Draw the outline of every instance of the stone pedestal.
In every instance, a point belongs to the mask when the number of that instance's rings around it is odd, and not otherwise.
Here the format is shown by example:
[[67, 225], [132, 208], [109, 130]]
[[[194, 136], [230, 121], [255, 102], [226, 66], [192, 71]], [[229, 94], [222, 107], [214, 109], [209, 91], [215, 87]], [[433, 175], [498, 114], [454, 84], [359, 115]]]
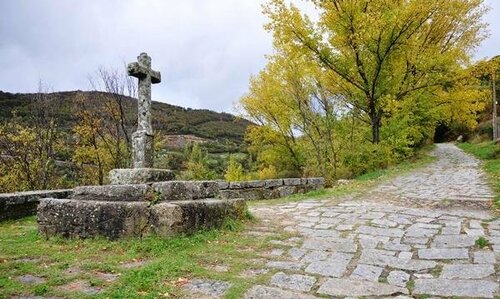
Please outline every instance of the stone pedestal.
[[148, 133], [146, 130], [140, 130], [132, 134], [132, 148], [133, 168], [153, 168], [154, 146], [153, 139], [153, 135]]
[[113, 185], [140, 184], [158, 182], [170, 181], [174, 179], [175, 175], [172, 171], [163, 169], [145, 168], [135, 168], [131, 169], [115, 169], [111, 170], [109, 174], [110, 182]]

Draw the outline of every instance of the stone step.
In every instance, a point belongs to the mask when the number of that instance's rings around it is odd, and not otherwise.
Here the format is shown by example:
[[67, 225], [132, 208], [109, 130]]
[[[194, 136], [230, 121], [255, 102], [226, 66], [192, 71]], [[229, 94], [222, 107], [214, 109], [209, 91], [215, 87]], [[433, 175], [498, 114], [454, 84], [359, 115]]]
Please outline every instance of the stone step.
[[246, 202], [242, 199], [231, 199], [227, 200], [210, 198], [197, 200], [185, 201], [162, 202], [157, 204], [143, 201], [102, 201], [46, 198], [48, 199], [41, 199], [38, 208], [38, 226], [39, 232], [47, 236], [58, 235], [65, 237], [85, 238], [99, 236], [115, 239], [122, 237], [140, 237], [145, 235], [154, 234], [162, 236], [171, 236], [183, 233], [193, 233], [199, 230], [221, 227], [226, 219], [243, 219], [246, 208]]

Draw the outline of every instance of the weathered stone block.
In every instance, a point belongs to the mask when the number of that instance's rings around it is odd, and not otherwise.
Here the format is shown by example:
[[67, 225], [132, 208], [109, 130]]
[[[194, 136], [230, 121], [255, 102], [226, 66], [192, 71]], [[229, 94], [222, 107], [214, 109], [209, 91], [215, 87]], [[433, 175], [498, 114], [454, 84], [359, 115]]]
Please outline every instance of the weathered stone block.
[[168, 182], [164, 182], [151, 184], [154, 191], [158, 192], [159, 199], [162, 201], [169, 201], [192, 200], [217, 197], [219, 194], [219, 183], [216, 181], [172, 181]]
[[272, 179], [270, 180], [265, 180], [265, 187], [268, 188], [276, 187], [284, 185], [283, 184], [283, 180], [281, 179]]
[[249, 188], [247, 189], [235, 189], [221, 190], [220, 193], [221, 198], [226, 199], [238, 198], [242, 198], [246, 200], [256, 200], [274, 198], [272, 190], [260, 188]]
[[182, 210], [182, 227], [181, 231], [185, 233], [192, 233], [201, 229], [208, 229], [221, 227], [226, 219], [242, 219], [244, 216], [246, 208], [245, 200], [241, 199], [230, 199], [226, 200], [216, 199], [204, 199], [206, 200], [192, 201], [181, 201], [171, 203], [179, 206]]
[[255, 188], [260, 188], [265, 186], [265, 181], [259, 180], [261, 181], [258, 180], [254, 181], [248, 181], [230, 182], [229, 184], [229, 188], [232, 189], [236, 189]]
[[71, 198], [77, 200], [84, 200], [107, 201], [142, 201], [146, 200], [147, 195], [149, 188], [149, 186], [145, 184], [135, 184], [133, 185], [115, 185], [93, 186], [88, 186], [76, 187]]
[[60, 235], [64, 237], [73, 237], [86, 238], [100, 235], [113, 239], [120, 237], [133, 236], [141, 236], [150, 232], [150, 227], [149, 223], [150, 213], [147, 202], [112, 202], [86, 201], [63, 199], [41, 199], [38, 208], [37, 216], [39, 232], [47, 236], [54, 235]]
[[137, 168], [133, 169], [114, 169], [110, 171], [109, 176], [111, 184], [115, 185], [138, 184], [157, 182], [171, 181], [175, 178], [175, 174], [172, 171], [163, 169], [141, 168]]
[[228, 189], [229, 187], [229, 183], [224, 181], [217, 181], [219, 189], [221, 190]]
[[42, 199], [38, 207], [38, 228], [40, 233], [47, 236], [58, 235], [65, 237], [87, 238], [98, 236], [102, 236], [112, 239], [123, 237], [139, 237], [150, 234], [157, 234], [163, 236], [170, 236], [182, 233], [193, 233], [199, 230], [221, 227], [227, 218], [236, 219], [241, 219], [244, 215], [247, 206], [243, 199], [224, 200], [214, 199], [206, 199], [195, 201], [182, 201], [163, 203], [152, 205], [146, 202], [92, 201], [65, 199]]
[[286, 178], [288, 179], [283, 179], [283, 182], [285, 186], [294, 186], [301, 185], [302, 180], [300, 179], [302, 178]]
[[0, 221], [10, 219], [16, 219], [28, 216], [35, 215], [40, 198], [65, 198], [71, 195], [73, 191], [69, 189], [66, 190], [54, 190], [34, 191], [14, 193], [10, 193], [0, 194]]
[[279, 196], [277, 197], [284, 197], [289, 196], [293, 194], [298, 193], [297, 191], [297, 187], [295, 186], [281, 186], [283, 187], [278, 187], [277, 189], [279, 193]]

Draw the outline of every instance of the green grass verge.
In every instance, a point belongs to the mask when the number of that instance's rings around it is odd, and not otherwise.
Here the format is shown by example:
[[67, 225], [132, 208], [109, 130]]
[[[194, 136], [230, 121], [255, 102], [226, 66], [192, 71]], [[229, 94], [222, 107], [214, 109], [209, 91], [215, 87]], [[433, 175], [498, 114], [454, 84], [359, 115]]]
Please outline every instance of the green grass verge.
[[488, 174], [492, 188], [496, 194], [493, 206], [495, 210], [500, 211], [500, 145], [498, 145], [493, 142], [483, 142], [481, 143], [462, 143], [457, 145], [466, 152], [472, 154], [483, 161], [483, 167], [484, 171]]
[[[138, 239], [123, 239], [117, 242], [99, 238], [83, 240], [55, 238], [46, 239], [38, 235], [34, 216], [19, 220], [0, 223], [0, 298], [9, 298], [13, 296], [57, 296], [73, 298], [179, 298], [182, 294], [182, 285], [188, 280], [195, 277], [227, 281], [232, 285], [225, 298], [240, 298], [245, 290], [255, 284], [263, 283], [269, 279], [273, 272], [258, 277], [243, 278], [238, 275], [245, 269], [264, 267], [258, 260], [262, 253], [274, 247], [269, 242], [271, 237], [258, 237], [244, 233], [242, 229], [245, 225], [248, 229], [261, 224], [249, 220], [244, 224], [228, 220], [225, 229], [205, 231], [191, 236], [182, 236], [168, 239], [154, 236]], [[61, 286], [80, 280], [88, 282], [93, 286], [101, 287], [103, 292], [93, 295], [61, 290]], [[35, 285], [26, 285], [18, 281], [19, 276], [28, 274], [43, 277], [45, 282]], [[119, 275], [117, 281], [111, 282], [99, 277], [100, 273], [111, 273]], [[126, 269], [123, 265], [134, 261], [145, 261], [144, 266]], [[228, 266], [227, 272], [218, 272], [213, 269], [218, 265]], [[79, 270], [71, 274], [67, 274], [70, 268]], [[287, 233], [274, 239], [288, 238]]]

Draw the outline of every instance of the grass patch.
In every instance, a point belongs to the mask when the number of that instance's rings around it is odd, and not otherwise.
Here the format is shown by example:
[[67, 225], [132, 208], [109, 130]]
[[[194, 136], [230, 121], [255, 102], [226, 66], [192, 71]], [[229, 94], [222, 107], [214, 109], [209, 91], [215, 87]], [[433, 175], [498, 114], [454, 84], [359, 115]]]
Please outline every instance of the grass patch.
[[[177, 298], [182, 295], [182, 284], [193, 277], [228, 281], [233, 285], [225, 298], [240, 298], [245, 290], [254, 284], [261, 283], [262, 277], [248, 278], [240, 278], [239, 274], [242, 270], [263, 266], [255, 264], [261, 253], [269, 249], [269, 240], [242, 233], [243, 223], [226, 220], [225, 229], [205, 231], [189, 236], [182, 236], [168, 239], [155, 236], [150, 236], [142, 239], [123, 239], [115, 241], [99, 238], [85, 240], [54, 238], [45, 239], [37, 234], [35, 217], [30, 217], [20, 220], [0, 223], [0, 298], [9, 298], [13, 296], [55, 296], [77, 298]], [[68, 293], [60, 289], [61, 286], [78, 280], [84, 280], [95, 286], [104, 287], [104, 292], [91, 296], [80, 293]], [[27, 274], [44, 277], [45, 283], [37, 285], [25, 285], [18, 281], [18, 277]], [[100, 272], [118, 274], [118, 280], [111, 282], [101, 279], [96, 275]], [[126, 268], [122, 265], [135, 261], [146, 261], [143, 266], [135, 268]], [[218, 272], [213, 269], [218, 265], [228, 266], [228, 272]], [[248, 221], [244, 224], [250, 227], [260, 224], [254, 221]], [[68, 275], [68, 268], [78, 268], [77, 272]]]
[[498, 212], [500, 209], [500, 145], [497, 145], [493, 142], [484, 142], [480, 143], [462, 143], [457, 145], [465, 151], [475, 156], [483, 161], [483, 165], [482, 166], [485, 172], [488, 174], [490, 183], [495, 193], [495, 196], [493, 204], [494, 209]]
[[490, 245], [489, 240], [482, 236], [475, 241], [475, 246], [481, 249], [482, 249], [489, 246]]

